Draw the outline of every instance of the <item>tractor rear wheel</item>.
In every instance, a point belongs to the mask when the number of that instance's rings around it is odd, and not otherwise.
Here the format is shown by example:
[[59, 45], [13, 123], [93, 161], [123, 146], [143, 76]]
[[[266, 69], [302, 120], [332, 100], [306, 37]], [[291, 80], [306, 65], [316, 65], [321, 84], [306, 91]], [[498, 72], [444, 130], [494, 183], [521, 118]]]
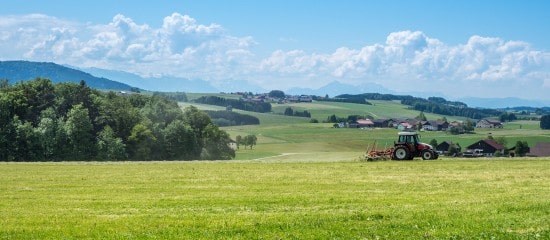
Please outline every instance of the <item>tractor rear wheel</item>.
[[435, 155], [433, 151], [429, 150], [423, 150], [421, 154], [421, 155], [424, 161], [425, 160], [430, 160], [435, 159]]
[[393, 159], [396, 160], [406, 160], [410, 159], [410, 152], [408, 148], [404, 146], [396, 146], [392, 154]]

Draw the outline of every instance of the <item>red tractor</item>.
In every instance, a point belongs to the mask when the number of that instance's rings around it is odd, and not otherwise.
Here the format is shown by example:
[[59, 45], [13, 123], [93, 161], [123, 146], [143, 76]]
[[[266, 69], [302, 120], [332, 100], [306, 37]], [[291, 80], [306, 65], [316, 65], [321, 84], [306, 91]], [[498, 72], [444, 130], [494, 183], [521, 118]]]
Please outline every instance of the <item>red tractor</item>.
[[419, 142], [419, 135], [415, 132], [399, 132], [398, 135], [399, 135], [398, 142], [395, 142], [391, 157], [394, 160], [411, 160], [415, 157], [421, 157], [425, 160], [432, 160], [438, 158], [438, 154], [431, 145]]

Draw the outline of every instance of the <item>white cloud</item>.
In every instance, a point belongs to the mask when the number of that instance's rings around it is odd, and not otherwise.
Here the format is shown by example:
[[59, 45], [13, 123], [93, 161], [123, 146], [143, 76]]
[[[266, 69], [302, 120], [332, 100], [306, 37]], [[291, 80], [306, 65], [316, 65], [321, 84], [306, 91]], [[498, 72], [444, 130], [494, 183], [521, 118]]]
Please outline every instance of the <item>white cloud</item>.
[[541, 89], [550, 89], [550, 53], [531, 49], [530, 44], [522, 41], [508, 41], [493, 37], [471, 36], [465, 44], [448, 45], [419, 31], [405, 31], [390, 33], [384, 43], [365, 46], [359, 49], [343, 47], [327, 52], [309, 53], [299, 49], [287, 51], [274, 50], [270, 56], [261, 59], [254, 54], [253, 47], [258, 43], [250, 36], [239, 37], [228, 34], [220, 24], [200, 24], [190, 16], [174, 13], [163, 19], [162, 26], [157, 28], [135, 22], [130, 18], [120, 14], [113, 17], [110, 23], [96, 25], [74, 22], [43, 15], [0, 16], [0, 58], [48, 61], [85, 67], [95, 67], [127, 71], [147, 76], [168, 75], [217, 81], [226, 81], [230, 79], [242, 79], [261, 84], [266, 88], [281, 89], [292, 87], [320, 87], [334, 80], [357, 85], [367, 82], [374, 82], [398, 91], [440, 91], [450, 96], [468, 95], [480, 95], [495, 96], [500, 94], [538, 98], [549, 98]]

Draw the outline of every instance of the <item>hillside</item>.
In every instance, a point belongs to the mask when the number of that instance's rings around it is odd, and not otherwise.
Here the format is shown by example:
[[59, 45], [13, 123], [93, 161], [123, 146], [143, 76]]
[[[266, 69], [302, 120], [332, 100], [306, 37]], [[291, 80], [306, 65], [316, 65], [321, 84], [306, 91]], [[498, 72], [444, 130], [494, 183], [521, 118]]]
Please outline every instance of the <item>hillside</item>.
[[[245, 136], [249, 134], [254, 134], [258, 136], [258, 144], [254, 150], [237, 150], [236, 159], [244, 160], [268, 158], [272, 160], [305, 159], [358, 159], [367, 148], [383, 148], [391, 146], [396, 139], [398, 130], [393, 128], [359, 129], [344, 128], [334, 129], [332, 123], [322, 123], [332, 114], [344, 118], [350, 115], [370, 116], [374, 119], [389, 118], [413, 118], [419, 115], [419, 111], [413, 110], [398, 101], [378, 100], [368, 100], [373, 105], [332, 102], [292, 103], [273, 104], [272, 113], [259, 113], [233, 109], [233, 111], [257, 117], [260, 121], [259, 125], [222, 127], [233, 139], [238, 135]], [[428, 142], [434, 139], [439, 143], [446, 141], [457, 143], [465, 147], [490, 135], [496, 138], [504, 138], [507, 142], [507, 147], [512, 147], [518, 141], [525, 141], [532, 147], [537, 143], [550, 141], [550, 135], [547, 131], [539, 129], [539, 121], [531, 121], [525, 120], [506, 123], [502, 129], [475, 129], [474, 133], [454, 135], [444, 131], [427, 131], [421, 133], [423, 141]], [[306, 110], [311, 113], [311, 118], [317, 119], [321, 123], [309, 123], [310, 118], [285, 116], [284, 111], [288, 106], [297, 111], [302, 111]], [[191, 105], [203, 110], [224, 110], [225, 107], [201, 104], [190, 102], [180, 102], [180, 107], [184, 108]], [[463, 121], [467, 118], [426, 113], [427, 120], [434, 120], [446, 117], [448, 121]], [[201, 96], [215, 96], [235, 99], [235, 95], [223, 94], [196, 94], [189, 94], [190, 101]]]
[[8, 79], [12, 84], [19, 81], [25, 81], [34, 79], [38, 77], [50, 79], [53, 83], [66, 82], [73, 82], [78, 83], [82, 80], [86, 81], [87, 85], [93, 88], [99, 89], [122, 90], [129, 90], [132, 86], [105, 78], [96, 77], [88, 73], [53, 63], [45, 62], [13, 61], [0, 61], [0, 79]]

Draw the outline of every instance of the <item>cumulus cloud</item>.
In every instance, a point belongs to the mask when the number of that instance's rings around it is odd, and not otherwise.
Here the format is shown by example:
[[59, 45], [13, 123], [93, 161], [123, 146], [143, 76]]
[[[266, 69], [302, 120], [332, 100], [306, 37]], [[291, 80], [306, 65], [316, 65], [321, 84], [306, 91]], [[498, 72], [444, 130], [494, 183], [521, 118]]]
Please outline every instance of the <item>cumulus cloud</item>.
[[332, 51], [311, 53], [299, 49], [287, 51], [274, 49], [270, 55], [264, 58], [257, 57], [252, 50], [257, 43], [251, 36], [231, 36], [220, 24], [202, 24], [188, 15], [174, 13], [162, 19], [161, 27], [152, 27], [147, 24], [137, 23], [129, 17], [119, 14], [106, 24], [79, 23], [44, 15], [0, 16], [0, 56], [1, 60], [20, 59], [39, 61], [50, 61], [84, 67], [94, 67], [127, 71], [146, 76], [166, 75], [225, 82], [229, 79], [242, 79], [257, 83], [268, 89], [285, 89], [291, 87], [320, 87], [335, 80], [350, 84], [376, 83], [397, 91], [439, 91], [450, 96], [457, 96], [466, 92], [470, 95], [487, 96], [510, 95], [548, 98], [540, 89], [550, 90], [550, 53], [533, 49], [528, 42], [508, 41], [495, 37], [472, 36], [463, 44], [449, 45], [418, 31], [404, 31], [389, 33], [385, 42], [354, 49], [343, 46]]
[[[536, 97], [543, 97], [547, 96], [539, 88], [548, 88], [550, 60], [549, 53], [533, 50], [528, 43], [517, 41], [505, 41], [499, 38], [473, 36], [464, 44], [451, 46], [417, 31], [403, 31], [389, 34], [385, 43], [366, 46], [359, 50], [344, 48], [336, 49], [332, 54], [307, 54], [295, 51], [282, 52], [278, 51], [262, 61], [262, 69], [288, 76], [294, 74], [295, 79], [310, 75], [325, 81], [318, 84], [323, 85], [335, 79], [352, 84], [367, 82], [377, 83], [398, 91], [439, 91], [452, 96], [471, 94], [479, 96], [497, 96], [501, 94]], [[530, 91], [521, 91], [529, 86], [533, 86]]]
[[216, 24], [203, 25], [189, 16], [175, 13], [164, 18], [161, 28], [153, 28], [146, 24], [140, 24], [135, 22], [130, 18], [120, 14], [113, 17], [112, 21], [106, 24], [98, 24], [94, 25], [68, 21], [45, 15], [0, 16], [0, 30], [2, 37], [0, 44], [2, 51], [1, 59], [23, 59], [41, 61], [50, 61], [84, 67], [96, 67], [128, 71], [148, 76], [163, 75], [169, 75], [196, 78], [212, 78], [232, 75], [225, 71], [230, 71], [223, 65], [233, 65], [247, 62], [253, 55], [248, 49], [256, 43], [250, 36], [236, 37], [226, 34], [221, 26]]

